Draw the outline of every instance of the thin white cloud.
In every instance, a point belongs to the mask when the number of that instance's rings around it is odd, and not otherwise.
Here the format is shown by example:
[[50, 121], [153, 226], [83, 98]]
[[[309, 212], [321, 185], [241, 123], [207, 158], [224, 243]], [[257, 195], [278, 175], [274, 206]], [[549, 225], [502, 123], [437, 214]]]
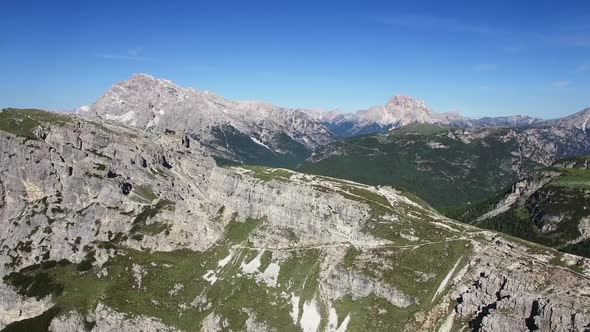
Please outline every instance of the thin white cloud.
[[451, 33], [467, 33], [479, 35], [483, 38], [493, 38], [505, 45], [501, 47], [508, 53], [515, 53], [538, 46], [559, 47], [572, 47], [570, 48], [590, 47], [590, 28], [588, 24], [581, 21], [570, 24], [567, 29], [560, 29], [556, 28], [552, 33], [532, 30], [500, 28], [496, 26], [492, 26], [445, 17], [422, 14], [394, 13], [380, 13], [369, 15], [369, 19], [377, 23], [409, 29]]
[[218, 67], [211, 65], [188, 65], [190, 66], [186, 66], [185, 69], [191, 71], [204, 72], [215, 71], [219, 69]]
[[415, 29], [457, 31], [480, 34], [492, 34], [501, 33], [502, 31], [498, 29], [482, 25], [473, 24], [437, 16], [417, 14], [401, 14], [385, 15], [380, 14], [371, 16], [376, 22], [388, 25], [393, 25]]
[[590, 71], [590, 61], [586, 61], [578, 66], [574, 71], [577, 73], [581, 73], [585, 72]]
[[104, 59], [117, 60], [140, 61], [152, 61], [155, 59], [141, 55], [143, 48], [133, 48], [126, 51], [128, 52], [122, 54], [114, 53], [100, 53], [96, 54], [96, 57]]
[[477, 89], [478, 89], [484, 92], [490, 92], [497, 91], [497, 87], [493, 85], [483, 84], [479, 85], [478, 84]]
[[563, 22], [554, 28], [557, 31], [556, 40], [561, 46], [578, 47], [590, 47], [590, 24], [588, 23], [590, 20], [590, 15], [574, 16], [569, 17], [567, 22]]
[[565, 88], [571, 86], [572, 82], [568, 80], [560, 80], [552, 82], [552, 86], [558, 88]]
[[564, 46], [577, 47], [590, 47], [590, 33], [588, 34], [579, 34], [561, 35], [556, 38], [556, 41], [560, 44]]
[[133, 56], [139, 56], [140, 54], [143, 50], [143, 48], [139, 47], [138, 48], [134, 48], [130, 49], [127, 51], [128, 55]]
[[499, 67], [499, 65], [491, 63], [480, 63], [482, 64], [477, 64], [472, 67], [473, 71], [478, 72], [488, 72], [497, 70]]

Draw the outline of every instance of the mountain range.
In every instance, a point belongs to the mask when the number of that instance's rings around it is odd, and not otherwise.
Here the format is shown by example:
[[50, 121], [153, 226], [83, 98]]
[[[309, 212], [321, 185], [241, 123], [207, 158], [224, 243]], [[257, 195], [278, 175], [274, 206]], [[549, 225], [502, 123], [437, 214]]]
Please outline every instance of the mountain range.
[[524, 127], [494, 127], [464, 128], [426, 124], [414, 124], [392, 130], [388, 133], [360, 136], [337, 141], [316, 149], [312, 156], [298, 166], [297, 170], [337, 177], [372, 184], [383, 184], [399, 186], [417, 194], [438, 208], [456, 207], [486, 199], [499, 190], [504, 190], [514, 182], [531, 174], [534, 170], [548, 166], [560, 158], [590, 154], [590, 138], [584, 129], [582, 120], [590, 114], [590, 108], [575, 115], [553, 122], [542, 122]]
[[128, 80], [117, 83], [92, 105], [80, 107], [76, 113], [112, 120], [146, 129], [159, 130], [171, 130], [184, 133], [199, 141], [219, 162], [245, 164], [254, 163], [275, 166], [295, 166], [308, 157], [314, 149], [341, 138], [384, 132], [413, 123], [424, 123], [448, 125], [468, 128], [498, 126], [514, 126], [519, 127], [541, 123], [540, 119], [522, 116], [470, 119], [454, 113], [435, 113], [425, 103], [406, 96], [394, 96], [386, 105], [376, 106], [353, 113], [343, 113], [335, 111], [324, 112], [315, 110], [286, 108], [259, 101], [231, 101], [215, 94], [182, 87], [168, 80], [155, 78], [145, 74], [135, 74]]
[[520, 115], [501, 117], [486, 117], [479, 119], [472, 119], [464, 117], [457, 113], [436, 113], [424, 102], [405, 95], [393, 96], [385, 105], [374, 106], [366, 110], [360, 110], [354, 113], [322, 112], [306, 111], [314, 118], [325, 125], [339, 138], [343, 138], [367, 134], [384, 133], [392, 129], [415, 123], [420, 123], [448, 125], [466, 128], [498, 126], [510, 126], [521, 127], [541, 122], [543, 120]]
[[5, 331], [305, 331], [507, 331], [584, 330], [590, 326], [590, 260], [448, 219], [412, 194], [384, 186], [372, 186], [349, 181], [260, 166], [219, 167], [197, 141], [188, 141], [184, 133], [148, 131], [114, 121], [34, 110], [7, 109], [0, 112], [0, 277], [0, 326]]
[[230, 101], [214, 94], [181, 87], [169, 81], [142, 74], [138, 74], [112, 87], [95, 104], [80, 109], [79, 114], [115, 121], [156, 132], [172, 132], [186, 135], [185, 141], [197, 141], [221, 165], [253, 164], [286, 167], [299, 171], [347, 179], [373, 185], [389, 185], [414, 193], [442, 212], [452, 214], [485, 203], [507, 190], [516, 182], [531, 176], [562, 158], [590, 154], [590, 139], [585, 131], [590, 117], [590, 108], [560, 119], [544, 120], [523, 116], [470, 119], [454, 113], [436, 113], [424, 102], [402, 95], [391, 98], [386, 104], [351, 113], [284, 108], [261, 102], [245, 101]]
[[590, 188], [590, 140], [587, 133], [590, 108], [562, 119], [542, 120], [524, 116], [471, 119], [452, 113], [436, 113], [423, 102], [407, 96], [394, 96], [387, 104], [352, 113], [285, 108], [258, 101], [232, 101], [210, 92], [202, 92], [142, 73], [114, 85], [94, 104], [81, 107], [73, 114], [31, 109], [3, 109], [0, 114], [0, 330], [4, 331], [332, 331], [585, 331], [590, 329], [590, 216], [587, 210]]

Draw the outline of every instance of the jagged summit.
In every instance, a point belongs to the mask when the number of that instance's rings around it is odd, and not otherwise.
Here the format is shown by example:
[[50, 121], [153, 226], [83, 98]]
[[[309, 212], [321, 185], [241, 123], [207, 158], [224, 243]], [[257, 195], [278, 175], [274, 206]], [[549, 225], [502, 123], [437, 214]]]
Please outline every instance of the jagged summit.
[[413, 123], [432, 123], [448, 124], [465, 120], [461, 115], [454, 113], [436, 113], [423, 101], [407, 95], [394, 95], [386, 104], [374, 106], [364, 110], [360, 110], [353, 113], [341, 113], [337, 116], [332, 115], [328, 116], [316, 116], [316, 118], [323, 120], [330, 129], [334, 132], [336, 136], [343, 137], [382, 132], [386, 131]]
[[546, 121], [546, 124], [559, 126], [566, 127], [574, 127], [585, 131], [586, 129], [590, 127], [590, 108], [586, 108], [581, 111], [566, 117], [561, 118], [552, 120]]
[[[386, 104], [374, 106], [364, 110], [360, 110], [353, 113], [325, 114], [311, 114], [317, 119], [323, 122], [338, 137], [347, 137], [375, 133], [381, 133], [413, 123], [439, 124], [465, 128], [490, 127], [502, 126], [523, 127], [545, 123], [542, 119], [521, 115], [516, 115], [496, 117], [486, 117], [475, 119], [465, 117], [457, 112], [437, 113], [425, 101], [406, 95], [400, 94], [392, 97]], [[584, 116], [574, 115], [575, 119], [551, 123], [563, 126], [570, 126], [574, 123], [578, 123], [577, 127], [582, 129], [584, 121], [578, 119]]]
[[131, 80], [136, 79], [137, 79], [156, 80], [157, 79], [153, 76], [149, 74], [145, 73], [135, 73], [131, 75]]
[[442, 113], [436, 114], [427, 106], [425, 102], [417, 100], [407, 96], [395, 96], [386, 105], [374, 106], [365, 111], [356, 112], [357, 120], [361, 123], [371, 123], [375, 122], [382, 126], [391, 126], [392, 128], [401, 126], [416, 122], [423, 123], [447, 123], [446, 114]]
[[235, 162], [246, 162], [263, 159], [274, 165], [273, 161], [277, 159], [290, 159], [296, 155], [301, 155], [322, 144], [332, 141], [332, 134], [323, 124], [303, 112], [257, 101], [234, 101], [226, 99], [214, 93], [183, 87], [169, 80], [156, 78], [147, 74], [134, 74], [127, 80], [119, 82], [110, 88], [102, 97], [80, 114], [116, 121], [146, 129], [161, 131], [169, 130], [186, 133], [198, 140], [215, 156]]
[[407, 109], [422, 110], [432, 112], [432, 111], [426, 103], [425, 101], [419, 100], [407, 95], [395, 95], [390, 99], [386, 105], [389, 108], [400, 108]]

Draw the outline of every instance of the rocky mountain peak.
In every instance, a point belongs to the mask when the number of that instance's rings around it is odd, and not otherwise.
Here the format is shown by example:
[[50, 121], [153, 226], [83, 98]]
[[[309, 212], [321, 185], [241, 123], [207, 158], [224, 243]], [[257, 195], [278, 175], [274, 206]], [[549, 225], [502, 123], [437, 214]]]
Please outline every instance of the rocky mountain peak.
[[406, 95], [396, 95], [389, 100], [387, 104], [380, 106], [375, 106], [365, 111], [360, 111], [354, 116], [358, 117], [363, 125], [374, 123], [378, 124], [381, 128], [388, 127], [394, 128], [412, 123], [448, 123], [447, 115], [443, 113], [434, 113], [425, 102]]
[[153, 81], [157, 80], [154, 76], [144, 73], [135, 73], [134, 75], [133, 73], [130, 79], [130, 80], [143, 81]]
[[258, 101], [239, 102], [226, 99], [214, 93], [181, 86], [169, 80], [157, 78], [147, 74], [133, 74], [130, 79], [119, 82], [113, 86], [98, 100], [91, 106], [79, 109], [78, 113], [87, 116], [96, 116], [106, 120], [116, 121], [141, 128], [160, 131], [170, 130], [195, 136], [214, 154], [232, 160], [241, 160], [232, 147], [233, 143], [240, 146], [246, 156], [251, 155], [253, 150], [269, 154], [279, 153], [285, 155], [292, 152], [282, 143], [288, 141], [305, 150], [332, 141], [332, 135], [328, 129], [317, 120], [311, 118], [305, 113]]
[[548, 125], [552, 125], [562, 127], [572, 127], [586, 131], [585, 130], [590, 127], [590, 107], [569, 116], [553, 120], [543, 122]]
[[137, 74], [133, 74], [130, 79], [120, 82], [112, 87], [112, 89], [122, 88], [126, 89], [130, 92], [140, 92], [144, 93], [148, 92], [159, 92], [158, 96], [162, 97], [162, 90], [172, 97], [177, 97], [185, 94], [189, 91], [197, 95], [204, 95], [207, 93], [202, 93], [194, 89], [189, 88], [185, 88], [169, 80], [165, 79], [157, 78], [148, 74], [141, 73]]
[[[112, 86], [110, 90], [117, 89], [122, 88], [120, 87], [127, 88], [132, 88], [132, 91], [136, 91], [140, 89], [146, 89], [144, 88], [155, 89], [159, 85], [165, 82], [158, 79], [153, 76], [142, 73], [137, 74], [133, 74], [129, 79], [119, 82], [113, 86]], [[175, 85], [172, 81], [167, 81], [168, 85]]]
[[393, 108], [397, 109], [402, 108], [402, 109], [421, 110], [425, 111], [430, 112], [432, 111], [424, 101], [416, 99], [410, 96], [404, 95], [396, 95], [390, 99], [386, 105], [389, 110]]

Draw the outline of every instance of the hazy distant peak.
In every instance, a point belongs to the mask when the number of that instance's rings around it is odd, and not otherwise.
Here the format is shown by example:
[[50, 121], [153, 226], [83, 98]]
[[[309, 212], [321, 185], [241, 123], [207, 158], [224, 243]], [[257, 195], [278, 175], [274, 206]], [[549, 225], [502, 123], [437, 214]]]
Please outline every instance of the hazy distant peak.
[[385, 107], [392, 108], [415, 109], [422, 110], [430, 112], [432, 111], [424, 101], [416, 99], [410, 96], [404, 95], [396, 95], [390, 99]]
[[134, 79], [142, 79], [155, 80], [157, 79], [153, 76], [145, 73], [133, 73], [131, 77], [132, 81]]
[[590, 108], [586, 108], [581, 111], [571, 115], [562, 118], [546, 121], [547, 124], [556, 125], [564, 127], [573, 127], [584, 130], [590, 128]]

